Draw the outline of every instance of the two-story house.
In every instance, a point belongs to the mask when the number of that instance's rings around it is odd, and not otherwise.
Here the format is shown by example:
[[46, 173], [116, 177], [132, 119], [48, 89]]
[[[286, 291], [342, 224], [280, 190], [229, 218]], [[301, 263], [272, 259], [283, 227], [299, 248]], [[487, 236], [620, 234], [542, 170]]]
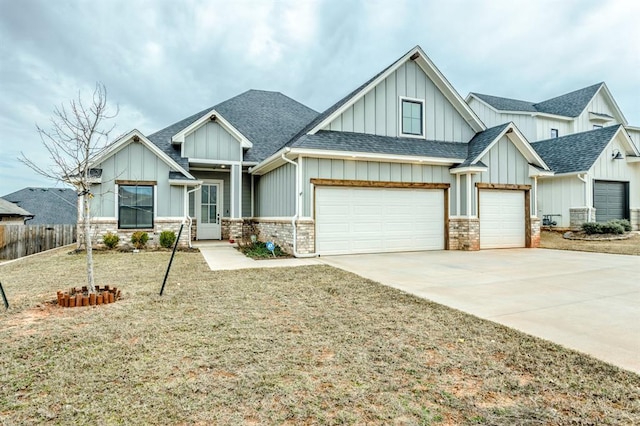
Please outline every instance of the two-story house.
[[474, 93], [469, 94], [466, 101], [487, 126], [508, 122], [515, 123], [552, 171], [553, 175], [541, 176], [538, 183], [538, 194], [537, 215], [543, 219], [543, 224], [576, 229], [584, 222], [593, 221], [604, 222], [613, 219], [629, 219], [635, 229], [640, 229], [640, 128], [629, 125], [605, 83], [600, 83], [537, 103]]

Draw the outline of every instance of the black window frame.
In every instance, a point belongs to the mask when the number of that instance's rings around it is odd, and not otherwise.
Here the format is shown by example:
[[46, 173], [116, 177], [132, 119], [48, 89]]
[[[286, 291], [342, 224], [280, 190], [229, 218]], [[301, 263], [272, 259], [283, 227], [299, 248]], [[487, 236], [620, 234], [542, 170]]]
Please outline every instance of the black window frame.
[[559, 136], [559, 132], [557, 128], [551, 128], [550, 130], [551, 138], [558, 138]]
[[[154, 229], [155, 217], [154, 213], [155, 207], [155, 185], [149, 184], [118, 184], [118, 229], [128, 230], [143, 229]], [[126, 188], [136, 188], [135, 200], [135, 204], [122, 204], [127, 199], [122, 192]], [[136, 219], [134, 224], [127, 223], [123, 224], [123, 217], [129, 217], [132, 210], [136, 212]], [[138, 217], [138, 212], [145, 212], [150, 214], [151, 218], [150, 224], [148, 221], [141, 222]], [[142, 200], [139, 199], [140, 194], [137, 193], [137, 189], [151, 189], [151, 194], [142, 198]], [[151, 204], [140, 204], [138, 203], [145, 199], [149, 199]], [[129, 214], [124, 214], [123, 209], [129, 209]]]
[[[425, 130], [424, 115], [424, 101], [411, 99], [401, 98], [400, 122], [401, 134], [413, 137], [424, 137]], [[405, 113], [404, 115], [405, 108], [405, 104], [412, 104], [419, 105], [420, 109], [420, 117], [419, 115], [420, 122], [419, 133], [407, 132], [405, 130], [404, 123]], [[408, 115], [408, 119], [415, 120], [415, 117], [409, 116]]]

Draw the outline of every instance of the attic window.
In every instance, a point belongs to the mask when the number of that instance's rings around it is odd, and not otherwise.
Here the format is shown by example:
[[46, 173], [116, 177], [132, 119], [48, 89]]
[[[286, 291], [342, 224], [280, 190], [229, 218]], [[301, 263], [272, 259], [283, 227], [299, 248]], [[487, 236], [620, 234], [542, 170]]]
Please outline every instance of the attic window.
[[550, 132], [550, 137], [553, 138], [558, 138], [559, 134], [558, 129], [552, 128]]
[[408, 99], [401, 99], [401, 110], [400, 114], [401, 122], [401, 134], [411, 136], [424, 136], [424, 100]]
[[604, 127], [601, 125], [595, 125], [594, 123], [593, 128], [593, 130], [601, 129]]

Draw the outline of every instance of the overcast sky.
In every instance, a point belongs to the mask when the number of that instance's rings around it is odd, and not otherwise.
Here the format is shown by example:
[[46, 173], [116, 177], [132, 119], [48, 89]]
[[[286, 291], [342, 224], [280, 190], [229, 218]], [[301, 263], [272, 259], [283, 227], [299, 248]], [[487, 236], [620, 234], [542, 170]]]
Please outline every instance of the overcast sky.
[[321, 112], [416, 45], [420, 45], [463, 98], [471, 91], [537, 102], [605, 80], [630, 124], [640, 126], [640, 0], [629, 0], [493, 0], [399, 1], [302, 0], [286, 1], [128, 0], [124, 1], [0, 0], [0, 196], [28, 186], [61, 186], [40, 177], [17, 161], [21, 151], [43, 167], [50, 164], [35, 128], [36, 123], [46, 127], [54, 107], [77, 95], [79, 90], [89, 95], [98, 80], [106, 85], [110, 103], [119, 107], [114, 137], [135, 128], [148, 134], [249, 89], [277, 90]]

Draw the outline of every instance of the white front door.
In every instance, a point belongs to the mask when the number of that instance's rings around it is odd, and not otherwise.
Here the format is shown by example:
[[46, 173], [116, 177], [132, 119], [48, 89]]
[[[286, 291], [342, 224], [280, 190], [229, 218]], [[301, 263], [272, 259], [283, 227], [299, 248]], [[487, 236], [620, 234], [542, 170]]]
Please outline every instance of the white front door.
[[221, 224], [220, 214], [222, 210], [222, 183], [203, 183], [199, 192], [197, 214], [197, 239], [202, 240], [221, 239]]

